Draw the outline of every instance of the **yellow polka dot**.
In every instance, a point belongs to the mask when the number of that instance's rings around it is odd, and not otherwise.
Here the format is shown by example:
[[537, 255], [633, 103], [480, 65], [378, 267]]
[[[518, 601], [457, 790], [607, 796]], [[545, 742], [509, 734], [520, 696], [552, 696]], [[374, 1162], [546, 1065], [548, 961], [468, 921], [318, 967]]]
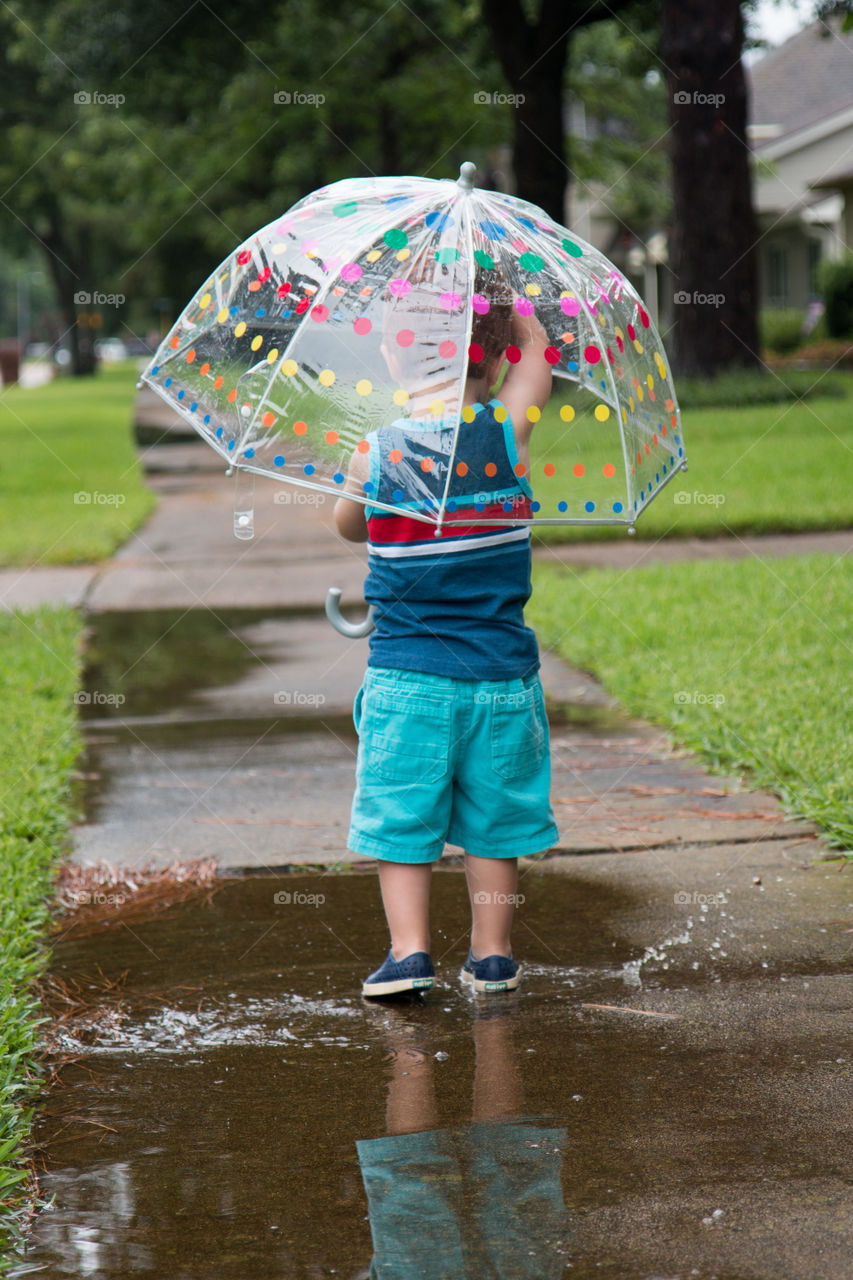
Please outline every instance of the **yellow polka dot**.
[[539, 421], [541, 417], [541, 410], [536, 406], [530, 405], [525, 413], [529, 422], [534, 423]]
[[335, 375], [333, 371], [329, 369], [323, 369], [318, 376], [318, 380], [322, 386], [327, 387], [332, 386], [335, 380]]
[[356, 391], [360, 396], [365, 397], [371, 393], [373, 388], [371, 382], [367, 379], [361, 379], [356, 384]]
[[644, 396], [643, 388], [639, 385], [636, 390], [637, 390], [637, 398], [639, 403], [642, 403]]
[[476, 412], [472, 406], [468, 405], [464, 407], [462, 414], [462, 419], [467, 423], [472, 422], [476, 416]]
[[537, 297], [541, 295], [541, 287], [533, 283], [528, 283], [525, 290], [526, 294], [531, 297]]
[[240, 338], [245, 332], [247, 327], [245, 321], [240, 321], [235, 327], [234, 332], [234, 336]]
[[262, 346], [263, 339], [261, 335], [256, 335], [252, 340], [251, 345], [251, 350], [256, 351]]
[[398, 406], [404, 406], [408, 401], [409, 397], [409, 393], [401, 388], [394, 392], [393, 397], [394, 403]]
[[279, 254], [285, 252], [287, 245], [283, 242], [275, 242], [271, 247], [271, 251], [275, 254]]
[[495, 409], [494, 414], [495, 420], [498, 422], [503, 422], [507, 419], [508, 413], [507, 409], [502, 404]]
[[217, 323], [224, 323], [228, 318], [228, 310], [224, 308], [218, 312], [217, 317]]
[[623, 424], [627, 424], [627, 411], [625, 407], [626, 406], [622, 406], [621, 415], [622, 413], [622, 420]]
[[381, 250], [374, 249], [366, 254], [365, 259], [367, 262], [372, 263], [378, 260], [381, 256]]
[[278, 358], [279, 352], [277, 348], [273, 348], [268, 352], [267, 359], [268, 363], [273, 363]]
[[305, 256], [309, 258], [313, 258], [318, 256], [316, 251], [312, 249], [305, 249]]
[[396, 260], [402, 262], [407, 260], [411, 255], [411, 250], [408, 248], [404, 248], [395, 253]]
[[605, 404], [598, 404], [594, 411], [594, 415], [597, 420], [601, 422], [608, 421], [610, 414], [610, 409]]
[[575, 418], [575, 409], [570, 405], [563, 405], [560, 410], [560, 416], [563, 421], [570, 422]]
[[444, 411], [445, 405], [443, 399], [434, 399], [430, 405], [430, 412], [435, 416], [440, 416]]
[[634, 340], [633, 344], [636, 350], [640, 354], [642, 354], [644, 350], [643, 344], [638, 341], [640, 340]]
[[199, 302], [199, 309], [204, 310], [208, 307], [211, 301], [211, 295], [209, 292], [205, 292], [201, 298]]
[[288, 359], [282, 364], [282, 372], [288, 377], [296, 374], [298, 366], [294, 360]]
[[649, 390], [653, 390], [654, 386], [654, 382], [653, 378], [650, 373], [647, 377], [647, 383]]

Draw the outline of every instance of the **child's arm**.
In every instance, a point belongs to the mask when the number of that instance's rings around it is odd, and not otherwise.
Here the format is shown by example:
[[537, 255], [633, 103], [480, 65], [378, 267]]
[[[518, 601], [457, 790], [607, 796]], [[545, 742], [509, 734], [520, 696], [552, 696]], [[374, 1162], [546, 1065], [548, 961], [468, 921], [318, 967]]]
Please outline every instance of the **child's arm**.
[[[334, 517], [337, 531], [345, 539], [356, 542], [366, 542], [368, 537], [365, 514], [366, 510], [363, 504], [341, 497], [335, 502]], [[364, 496], [364, 482], [368, 476], [368, 466], [367, 455], [357, 451], [352, 454], [343, 491]]]
[[511, 332], [512, 343], [521, 350], [521, 358], [509, 366], [499, 393], [499, 398], [507, 406], [517, 439], [528, 439], [533, 425], [527, 417], [528, 408], [543, 408], [550, 395], [552, 383], [552, 369], [544, 354], [549, 344], [545, 331], [534, 315], [522, 316], [513, 308]]

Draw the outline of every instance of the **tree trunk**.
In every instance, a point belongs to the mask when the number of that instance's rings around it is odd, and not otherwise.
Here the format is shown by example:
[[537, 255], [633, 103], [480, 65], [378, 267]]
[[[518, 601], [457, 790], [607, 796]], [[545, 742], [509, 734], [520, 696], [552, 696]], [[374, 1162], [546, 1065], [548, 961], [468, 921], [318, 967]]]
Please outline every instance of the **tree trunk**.
[[73, 376], [90, 376], [96, 372], [97, 358], [94, 350], [95, 330], [86, 322], [93, 309], [90, 304], [91, 290], [82, 289], [81, 281], [88, 279], [88, 253], [75, 254], [62, 231], [60, 217], [57, 212], [50, 219], [50, 230], [42, 239], [37, 238], [37, 243], [45, 252], [48, 268], [54, 283], [64, 331], [70, 341], [71, 353], [71, 372]]
[[756, 228], [751, 196], [750, 151], [747, 139], [747, 92], [741, 56], [743, 29], [739, 0], [662, 0], [662, 60], [667, 70], [672, 128], [670, 135], [673, 177], [673, 227], [669, 248], [675, 324], [667, 344], [675, 372], [683, 375], [712, 376], [733, 366], [758, 366]]

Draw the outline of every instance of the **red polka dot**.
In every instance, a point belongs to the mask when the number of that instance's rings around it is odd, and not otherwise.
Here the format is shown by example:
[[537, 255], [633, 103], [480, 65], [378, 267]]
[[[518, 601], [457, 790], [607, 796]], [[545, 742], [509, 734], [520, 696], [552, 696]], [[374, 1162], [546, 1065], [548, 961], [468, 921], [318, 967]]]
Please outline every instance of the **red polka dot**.
[[439, 347], [439, 354], [444, 359], [450, 359], [456, 354], [457, 350], [456, 343], [450, 340], [446, 340], [441, 343]]
[[599, 362], [601, 358], [601, 352], [597, 347], [590, 345], [585, 348], [584, 355], [587, 362], [591, 364], [595, 364]]
[[307, 431], [307, 424], [301, 420], [294, 423], [293, 430], [294, 434], [299, 435], [304, 435]]
[[311, 315], [312, 320], [319, 323], [325, 322], [329, 318], [329, 308], [322, 304], [318, 304], [312, 308]]
[[266, 427], [271, 427], [275, 422], [275, 415], [271, 412], [265, 412], [262, 417], [262, 424]]
[[582, 478], [585, 474], [585, 468], [584, 464], [578, 463], [573, 466], [573, 474], [578, 478]]
[[365, 317], [360, 317], [353, 322], [353, 329], [356, 334], [360, 336], [366, 335], [371, 331], [372, 325], [370, 320]]
[[239, 253], [237, 257], [237, 261], [239, 265], [245, 265], [249, 260], [250, 262], [251, 254], [248, 250], [244, 250]]
[[464, 477], [468, 472], [468, 467], [467, 463], [463, 462], [459, 462], [456, 466], [456, 472], [460, 477]]
[[521, 358], [521, 349], [514, 345], [511, 345], [506, 348], [506, 358], [510, 363], [514, 364], [519, 362]]
[[389, 454], [389, 459], [394, 465], [402, 461], [402, 452], [398, 449], [392, 449]]
[[484, 471], [487, 476], [492, 477], [496, 474], [497, 470], [497, 466], [492, 462], [490, 462], [485, 465]]
[[270, 278], [271, 274], [271, 267], [267, 266], [259, 273], [258, 278], [259, 283], [264, 283]]
[[616, 339], [617, 345], [619, 349], [620, 353], [624, 352], [624, 343], [622, 337], [617, 334]]
[[304, 314], [310, 305], [310, 299], [306, 297], [302, 299], [297, 303], [296, 310], [296, 314]]
[[639, 312], [641, 323], [644, 328], [648, 328], [650, 323], [649, 317], [645, 310], [641, 308]]
[[615, 468], [613, 464], [608, 463], [603, 466], [602, 470], [604, 477], [609, 479], [613, 477], [615, 473]]
[[632, 324], [629, 324], [626, 326], [628, 338], [633, 342], [636, 338], [636, 330]]
[[544, 352], [544, 359], [551, 365], [555, 365], [559, 363], [560, 355], [559, 349], [553, 346], [548, 346]]
[[414, 341], [415, 336], [413, 331], [409, 329], [402, 329], [397, 333], [396, 338], [397, 344], [404, 348], [411, 346]]
[[545, 464], [543, 469], [545, 475], [550, 477], [554, 475], [556, 470], [555, 465], [551, 463]]
[[282, 300], [291, 291], [291, 283], [284, 283], [279, 285], [276, 292], [278, 297]]
[[468, 349], [469, 360], [475, 364], [480, 363], [484, 357], [484, 352], [482, 346], [476, 343], [472, 343]]

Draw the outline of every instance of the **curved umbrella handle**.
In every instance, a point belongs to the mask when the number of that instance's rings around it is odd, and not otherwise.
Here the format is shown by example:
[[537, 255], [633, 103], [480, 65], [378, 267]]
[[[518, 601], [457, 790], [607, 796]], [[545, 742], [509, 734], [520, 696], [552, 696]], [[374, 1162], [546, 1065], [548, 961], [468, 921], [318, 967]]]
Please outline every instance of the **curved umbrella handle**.
[[352, 623], [343, 618], [339, 608], [341, 596], [341, 589], [333, 587], [329, 589], [326, 600], [325, 607], [326, 616], [338, 632], [349, 638], [360, 638], [369, 634], [375, 627], [373, 620], [374, 609], [371, 605], [364, 620], [360, 623]]

